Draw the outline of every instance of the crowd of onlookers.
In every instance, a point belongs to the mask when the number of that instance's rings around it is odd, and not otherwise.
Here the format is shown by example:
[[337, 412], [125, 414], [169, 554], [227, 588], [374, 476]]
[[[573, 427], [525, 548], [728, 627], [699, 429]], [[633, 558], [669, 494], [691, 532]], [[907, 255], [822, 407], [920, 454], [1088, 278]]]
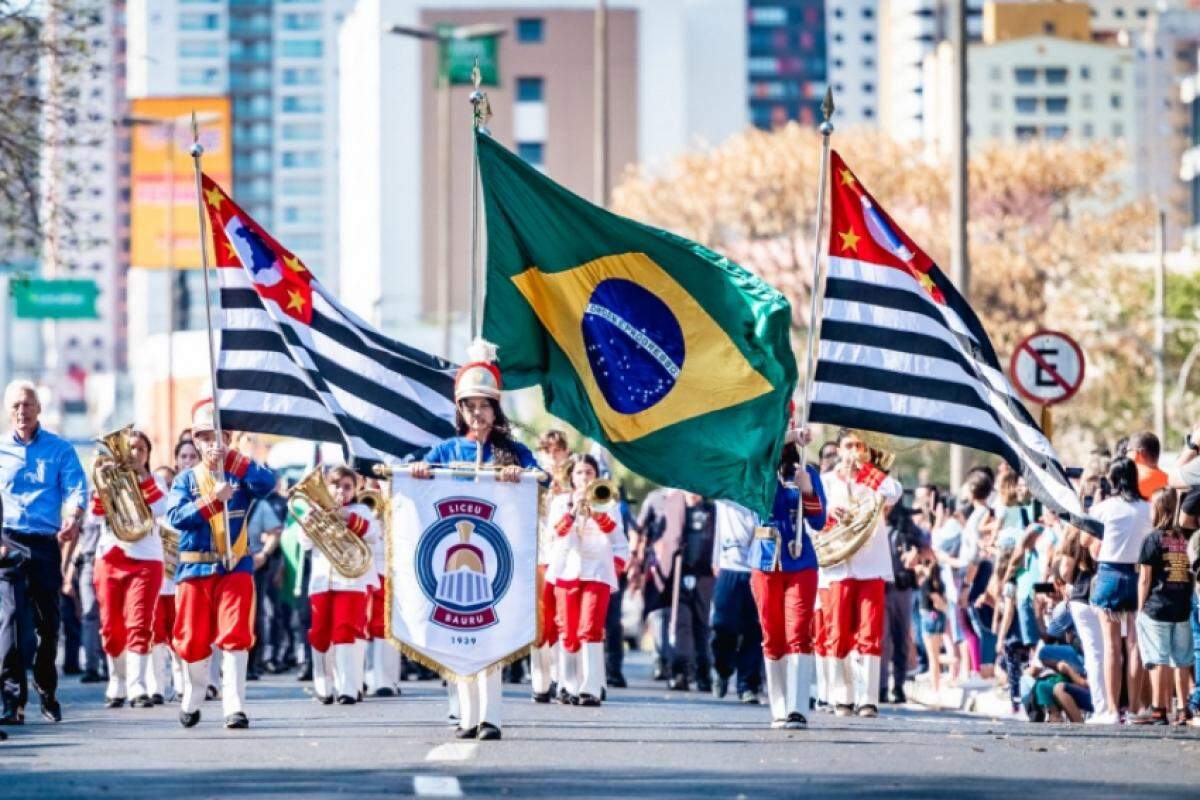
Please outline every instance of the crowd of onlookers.
[[942, 687], [1006, 687], [1014, 713], [1039, 721], [1150, 725], [1187, 724], [1200, 705], [1194, 686], [1195, 645], [1199, 642], [1196, 587], [1197, 551], [1194, 541], [1200, 506], [1200, 444], [1188, 437], [1171, 473], [1160, 468], [1161, 442], [1148, 431], [1118, 442], [1112, 451], [1095, 452], [1085, 467], [1070, 474], [1085, 510], [1098, 525], [1093, 533], [1055, 515], [1033, 500], [1023, 479], [1003, 463], [971, 469], [956, 494], [947, 496], [933, 486], [917, 487], [910, 506], [894, 506], [888, 518], [897, 578], [888, 585], [887, 628], [893, 679], [881, 686], [881, 701], [905, 701], [904, 677], [915, 670], [929, 697], [943, 697]]

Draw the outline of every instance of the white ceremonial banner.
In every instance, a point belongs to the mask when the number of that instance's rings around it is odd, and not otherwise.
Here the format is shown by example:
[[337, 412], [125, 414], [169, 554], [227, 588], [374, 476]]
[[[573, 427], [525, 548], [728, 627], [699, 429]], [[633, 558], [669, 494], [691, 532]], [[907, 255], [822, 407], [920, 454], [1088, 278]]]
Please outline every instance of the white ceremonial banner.
[[387, 584], [390, 588], [385, 607], [389, 636], [409, 654], [440, 672], [444, 678], [465, 677], [520, 656], [537, 634], [536, 576], [539, 485], [535, 474], [525, 474], [518, 483], [497, 482], [493, 472], [452, 474], [447, 470], [435, 470], [433, 479], [417, 480], [400, 468], [392, 475], [392, 526], [387, 538]]

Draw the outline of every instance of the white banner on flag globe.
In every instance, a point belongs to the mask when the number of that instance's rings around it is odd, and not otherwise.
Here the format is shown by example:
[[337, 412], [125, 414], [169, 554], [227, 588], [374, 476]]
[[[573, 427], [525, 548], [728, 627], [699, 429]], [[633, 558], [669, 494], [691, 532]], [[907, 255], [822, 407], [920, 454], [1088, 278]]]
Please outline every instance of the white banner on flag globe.
[[497, 482], [492, 473], [463, 477], [436, 470], [433, 479], [416, 480], [400, 469], [392, 477], [392, 527], [387, 540], [387, 584], [390, 588], [385, 609], [389, 636], [408, 653], [449, 679], [469, 676], [522, 655], [537, 635], [536, 567], [537, 563], [538, 487], [535, 474], [523, 475], [519, 483]]

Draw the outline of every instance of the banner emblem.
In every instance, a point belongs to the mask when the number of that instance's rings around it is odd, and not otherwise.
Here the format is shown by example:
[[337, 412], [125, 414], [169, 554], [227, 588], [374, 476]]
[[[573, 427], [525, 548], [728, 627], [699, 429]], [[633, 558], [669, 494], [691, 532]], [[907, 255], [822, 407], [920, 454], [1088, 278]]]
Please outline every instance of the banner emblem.
[[[513, 554], [505, 536], [491, 521], [496, 509], [493, 504], [476, 498], [454, 497], [441, 500], [433, 504], [438, 519], [425, 529], [418, 542], [415, 560], [417, 578], [423, 594], [433, 605], [429, 620], [438, 626], [452, 630], [471, 631], [487, 628], [497, 624], [496, 606], [508, 590], [513, 575]], [[494, 564], [493, 575], [489, 575], [486, 566]]]

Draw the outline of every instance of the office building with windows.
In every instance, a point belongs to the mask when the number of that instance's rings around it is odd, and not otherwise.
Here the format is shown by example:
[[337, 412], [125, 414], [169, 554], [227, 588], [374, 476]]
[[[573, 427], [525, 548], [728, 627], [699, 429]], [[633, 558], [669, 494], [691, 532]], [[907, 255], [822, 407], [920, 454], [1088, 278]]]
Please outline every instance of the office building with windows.
[[[747, 63], [750, 121], [759, 128], [770, 129], [792, 120], [811, 125], [820, 119], [820, 107], [830, 74], [827, 45], [825, 3], [821, 0], [748, 0], [746, 12], [748, 58]], [[860, 0], [841, 0], [848, 6]], [[829, 44], [834, 44], [831, 33]]]
[[838, 125], [876, 125], [878, 121], [879, 97], [879, 0], [825, 0], [825, 18], [828, 59], [828, 80], [834, 91], [836, 111], [834, 121]]
[[[341, 192], [341, 263], [345, 302], [363, 317], [411, 344], [460, 359], [465, 344], [469, 289], [472, 148], [470, 86], [453, 86], [449, 93], [449, 175], [439, 168], [439, 145], [445, 132], [439, 121], [437, 90], [437, 48], [434, 43], [387, 32], [396, 24], [427, 29], [439, 25], [495, 24], [505, 31], [498, 43], [499, 86], [486, 87], [494, 114], [489, 129], [499, 141], [576, 193], [595, 201], [595, 124], [593, 89], [595, 3], [591, 0], [524, 0], [519, 3], [451, 0], [360, 0], [343, 24], [340, 44]], [[746, 83], [727, 79], [746, 72], [745, 6], [723, 0], [610, 0], [608, 7], [608, 181], [610, 188], [628, 165], [642, 163], [654, 166], [705, 142], [719, 142], [747, 125]], [[446, 349], [441, 322], [448, 301], [452, 345]], [[449, 186], [448, 229], [443, 226], [443, 186]], [[449, 273], [439, 273], [443, 241], [448, 249]]]
[[296, 254], [325, 284], [338, 288], [337, 163], [337, 31], [353, 0], [129, 0], [128, 92], [131, 97], [231, 95], [233, 119], [233, 198]]

